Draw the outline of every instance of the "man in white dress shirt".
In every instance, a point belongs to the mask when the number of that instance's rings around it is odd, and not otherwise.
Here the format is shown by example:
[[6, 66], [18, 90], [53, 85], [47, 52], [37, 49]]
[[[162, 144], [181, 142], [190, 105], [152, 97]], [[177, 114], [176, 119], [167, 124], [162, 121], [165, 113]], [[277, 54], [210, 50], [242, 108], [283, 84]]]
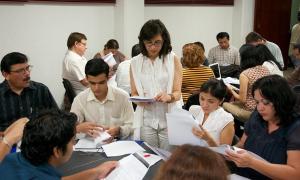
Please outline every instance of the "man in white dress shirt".
[[68, 38], [67, 43], [68, 50], [63, 61], [63, 65], [62, 78], [66, 79], [70, 81], [74, 90], [76, 94], [84, 90], [88, 87], [88, 83], [85, 77], [84, 70], [85, 66], [87, 62], [86, 57], [85, 59], [84, 54], [87, 48], [87, 39], [85, 35], [81, 33], [77, 32], [74, 32], [70, 34]]
[[107, 63], [102, 59], [92, 59], [87, 62], [85, 69], [86, 78], [88, 82], [90, 87], [77, 95], [75, 98], [71, 108], [71, 112], [74, 112], [78, 117], [79, 123], [76, 128], [77, 133], [84, 133], [90, 136], [96, 137], [101, 131], [105, 130], [113, 137], [117, 137], [123, 139], [125, 139], [131, 135], [132, 130], [132, 126], [134, 114], [132, 104], [128, 101], [129, 95], [124, 91], [116, 87], [113, 87], [107, 84], [109, 71], [109, 67]]

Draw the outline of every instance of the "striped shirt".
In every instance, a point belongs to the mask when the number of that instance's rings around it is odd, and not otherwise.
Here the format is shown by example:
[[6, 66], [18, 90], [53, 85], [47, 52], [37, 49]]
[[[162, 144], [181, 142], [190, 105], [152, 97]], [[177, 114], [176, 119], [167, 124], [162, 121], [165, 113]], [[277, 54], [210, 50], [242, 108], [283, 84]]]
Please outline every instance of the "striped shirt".
[[219, 45], [211, 49], [210, 50], [208, 56], [209, 65], [210, 64], [214, 63], [218, 63], [222, 66], [226, 66], [231, 64], [240, 65], [240, 55], [238, 51], [235, 47], [231, 46], [230, 46], [226, 49], [222, 49]]
[[48, 88], [42, 84], [37, 82], [31, 81], [29, 87], [24, 88], [20, 95], [17, 94], [11, 90], [9, 86], [7, 81], [5, 79], [0, 85], [0, 131], [4, 131], [8, 126], [18, 119], [24, 117], [30, 118], [34, 118], [42, 109], [53, 108], [58, 108], [58, 107]]
[[191, 68], [183, 69], [182, 90], [182, 94], [184, 103], [186, 102], [189, 96], [196, 92], [200, 90], [201, 85], [209, 79], [215, 76], [211, 68], [210, 67], [202, 66], [201, 66], [196, 68]]

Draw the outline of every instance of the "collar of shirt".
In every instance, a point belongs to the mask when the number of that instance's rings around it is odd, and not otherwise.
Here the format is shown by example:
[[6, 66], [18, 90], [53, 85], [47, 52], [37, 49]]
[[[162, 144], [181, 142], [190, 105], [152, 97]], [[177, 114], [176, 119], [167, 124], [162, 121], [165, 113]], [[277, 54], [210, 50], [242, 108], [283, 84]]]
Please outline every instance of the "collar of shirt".
[[91, 89], [89, 89], [89, 93], [87, 99], [87, 101], [96, 101], [102, 104], [103, 104], [110, 100], [110, 101], [114, 101], [115, 99], [115, 97], [113, 93], [112, 87], [109, 85], [108, 86], [108, 90], [107, 95], [105, 99], [106, 100], [100, 101], [95, 97], [95, 96]]
[[[7, 80], [4, 80], [1, 85], [2, 86], [1, 88], [1, 92], [0, 92], [2, 95], [6, 93], [10, 92], [14, 93], [11, 89], [9, 85]], [[34, 82], [30, 81], [29, 86], [25, 88], [24, 88], [22, 92], [29, 90], [35, 90], [36, 88], [33, 83]]]
[[229, 47], [226, 49], [221, 48], [219, 44], [218, 47], [217, 45], [218, 49], [222, 50], [227, 51], [231, 49], [231, 48], [230, 44]]
[[69, 55], [74, 57], [74, 59], [81, 59], [85, 60], [85, 57], [83, 56], [81, 56], [75, 52], [71, 50], [68, 50], [67, 54], [68, 52], [69, 54]]

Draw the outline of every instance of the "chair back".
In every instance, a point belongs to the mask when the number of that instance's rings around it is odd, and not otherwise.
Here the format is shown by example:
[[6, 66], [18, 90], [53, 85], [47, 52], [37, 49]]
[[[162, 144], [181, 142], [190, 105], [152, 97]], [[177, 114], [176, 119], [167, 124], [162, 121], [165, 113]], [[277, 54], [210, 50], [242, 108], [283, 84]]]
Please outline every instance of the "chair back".
[[66, 91], [65, 94], [67, 97], [70, 103], [72, 104], [74, 99], [76, 95], [76, 94], [72, 86], [72, 85], [69, 80], [63, 78], [63, 84]]

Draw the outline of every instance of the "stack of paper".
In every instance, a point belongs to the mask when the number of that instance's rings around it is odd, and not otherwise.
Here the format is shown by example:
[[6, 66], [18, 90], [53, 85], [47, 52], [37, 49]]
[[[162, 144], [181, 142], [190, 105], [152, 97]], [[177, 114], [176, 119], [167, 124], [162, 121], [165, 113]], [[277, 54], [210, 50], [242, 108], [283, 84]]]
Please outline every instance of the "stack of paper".
[[87, 137], [87, 136], [79, 140], [75, 146], [75, 151], [93, 152], [99, 152], [99, 148], [101, 148], [101, 145], [106, 143], [104, 141], [110, 138], [111, 136], [105, 131], [104, 131], [100, 133], [100, 134], [97, 138]]
[[169, 143], [172, 145], [192, 144], [194, 145], [207, 146], [207, 143], [203, 140], [195, 136], [192, 132], [192, 128], [194, 127], [198, 127], [198, 123], [194, 118], [191, 113], [185, 110], [181, 109], [176, 109], [170, 113], [167, 113], [166, 116], [167, 120], [168, 132]]
[[129, 101], [136, 102], [155, 102], [155, 99], [154, 98], [150, 98], [137, 96], [133, 96], [129, 98]]

